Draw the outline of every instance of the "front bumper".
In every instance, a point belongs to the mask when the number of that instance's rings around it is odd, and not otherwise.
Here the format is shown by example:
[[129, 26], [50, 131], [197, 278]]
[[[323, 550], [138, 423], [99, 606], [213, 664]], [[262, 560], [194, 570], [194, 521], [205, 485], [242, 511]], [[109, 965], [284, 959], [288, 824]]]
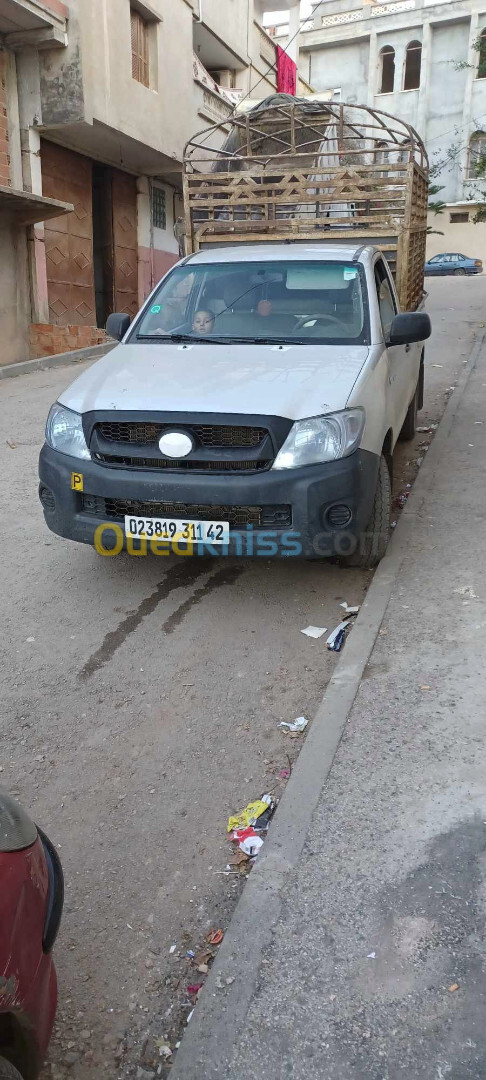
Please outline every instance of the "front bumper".
[[[59, 453], [44, 444], [39, 461], [40, 494], [47, 526], [57, 535], [94, 546], [97, 529], [103, 524], [102, 545], [107, 555], [122, 547], [134, 554], [140, 554], [140, 541], [120, 541], [124, 518], [112, 519], [85, 512], [84, 497], [87, 493], [98, 498], [148, 503], [167, 502], [190, 506], [204, 503], [210, 506], [259, 507], [286, 505], [291, 507], [291, 524], [285, 527], [252, 526], [232, 528], [228, 548], [196, 543], [189, 552], [193, 554], [325, 557], [346, 556], [356, 549], [370, 519], [378, 472], [379, 456], [360, 449], [348, 458], [295, 470], [271, 470], [247, 475], [158, 473], [154, 470], [136, 470], [128, 468], [111, 468], [92, 461], [81, 461]], [[72, 489], [72, 474], [82, 475], [83, 493]], [[181, 543], [179, 554], [188, 554]]]

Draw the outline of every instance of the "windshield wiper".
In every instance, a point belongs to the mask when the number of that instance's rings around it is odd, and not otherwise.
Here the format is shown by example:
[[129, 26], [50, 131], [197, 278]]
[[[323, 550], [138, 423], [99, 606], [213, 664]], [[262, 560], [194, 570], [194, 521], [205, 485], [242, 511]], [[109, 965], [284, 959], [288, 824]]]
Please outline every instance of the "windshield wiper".
[[189, 334], [179, 334], [136, 334], [136, 341], [160, 342], [161, 343], [168, 341], [175, 343], [210, 343], [223, 344], [234, 339], [221, 338], [210, 336], [200, 336]]
[[254, 344], [277, 345], [282, 344], [286, 345], [305, 344], [311, 343], [315, 339], [286, 338], [239, 336], [224, 337], [212, 336], [199, 336], [180, 333], [182, 334], [136, 334], [136, 341], [160, 342], [169, 341], [173, 343], [193, 343], [216, 344]]

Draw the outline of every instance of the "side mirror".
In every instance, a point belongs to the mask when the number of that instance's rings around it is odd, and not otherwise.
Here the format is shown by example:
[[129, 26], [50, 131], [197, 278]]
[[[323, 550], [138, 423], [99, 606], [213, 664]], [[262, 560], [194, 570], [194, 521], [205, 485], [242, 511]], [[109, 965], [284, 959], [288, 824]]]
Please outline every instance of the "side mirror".
[[106, 327], [106, 331], [109, 336], [119, 341], [121, 341], [128, 330], [132, 320], [128, 314], [120, 313], [113, 313], [108, 316]]
[[391, 345], [398, 345], [426, 341], [431, 335], [432, 329], [429, 315], [424, 312], [407, 312], [396, 315], [392, 322], [388, 342]]

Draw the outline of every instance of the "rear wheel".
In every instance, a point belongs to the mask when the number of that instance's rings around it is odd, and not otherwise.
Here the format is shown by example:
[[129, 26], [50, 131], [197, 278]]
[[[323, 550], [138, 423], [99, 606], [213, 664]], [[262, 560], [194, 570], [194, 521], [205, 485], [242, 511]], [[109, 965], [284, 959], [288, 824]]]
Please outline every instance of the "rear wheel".
[[0, 1080], [22, 1080], [22, 1076], [14, 1066], [3, 1058], [0, 1058]]
[[465, 269], [461, 268], [459, 268], [454, 271], [454, 276], [466, 276], [466, 273]]
[[382, 454], [380, 458], [377, 481], [372, 511], [369, 521], [358, 548], [352, 555], [342, 560], [343, 564], [351, 567], [371, 568], [377, 565], [385, 554], [390, 534], [390, 519], [392, 498], [390, 472], [385, 456]]

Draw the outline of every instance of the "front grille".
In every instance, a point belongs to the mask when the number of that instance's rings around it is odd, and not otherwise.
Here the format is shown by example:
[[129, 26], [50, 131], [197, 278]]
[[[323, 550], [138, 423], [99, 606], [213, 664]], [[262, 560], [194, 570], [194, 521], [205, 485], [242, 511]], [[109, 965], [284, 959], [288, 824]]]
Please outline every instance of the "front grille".
[[[258, 447], [267, 433], [263, 428], [226, 425], [191, 425], [183, 424], [182, 428], [187, 429], [194, 434], [200, 445], [206, 447], [228, 447], [232, 448], [247, 447]], [[125, 422], [102, 422], [96, 425], [96, 431], [106, 442], [142, 445], [153, 445], [157, 444], [164, 429], [169, 430], [180, 425], [170, 425], [159, 423]]]
[[185, 470], [200, 471], [233, 472], [237, 471], [244, 472], [262, 471], [268, 468], [271, 462], [267, 460], [243, 461], [231, 459], [227, 461], [209, 460], [191, 460], [186, 459], [180, 460], [160, 458], [136, 458], [113, 455], [107, 455], [100, 453], [94, 453], [93, 456], [95, 460], [104, 465], [133, 468], [134, 469], [162, 469], [176, 471]]
[[160, 424], [146, 423], [122, 423], [102, 422], [95, 427], [97, 431], [107, 442], [124, 443], [130, 443], [140, 445], [148, 445], [156, 443], [160, 437], [162, 427]]
[[249, 427], [204, 425], [191, 427], [191, 431], [195, 434], [202, 446], [209, 447], [229, 447], [233, 448], [246, 447], [255, 447], [259, 446], [266, 434], [264, 429]]
[[290, 505], [242, 506], [173, 503], [167, 502], [145, 502], [134, 500], [119, 500], [84, 494], [82, 498], [82, 512], [107, 520], [123, 520], [124, 516], [156, 517], [197, 520], [229, 521], [231, 527], [237, 528], [252, 525], [256, 527], [286, 527], [292, 525], [292, 514]]

